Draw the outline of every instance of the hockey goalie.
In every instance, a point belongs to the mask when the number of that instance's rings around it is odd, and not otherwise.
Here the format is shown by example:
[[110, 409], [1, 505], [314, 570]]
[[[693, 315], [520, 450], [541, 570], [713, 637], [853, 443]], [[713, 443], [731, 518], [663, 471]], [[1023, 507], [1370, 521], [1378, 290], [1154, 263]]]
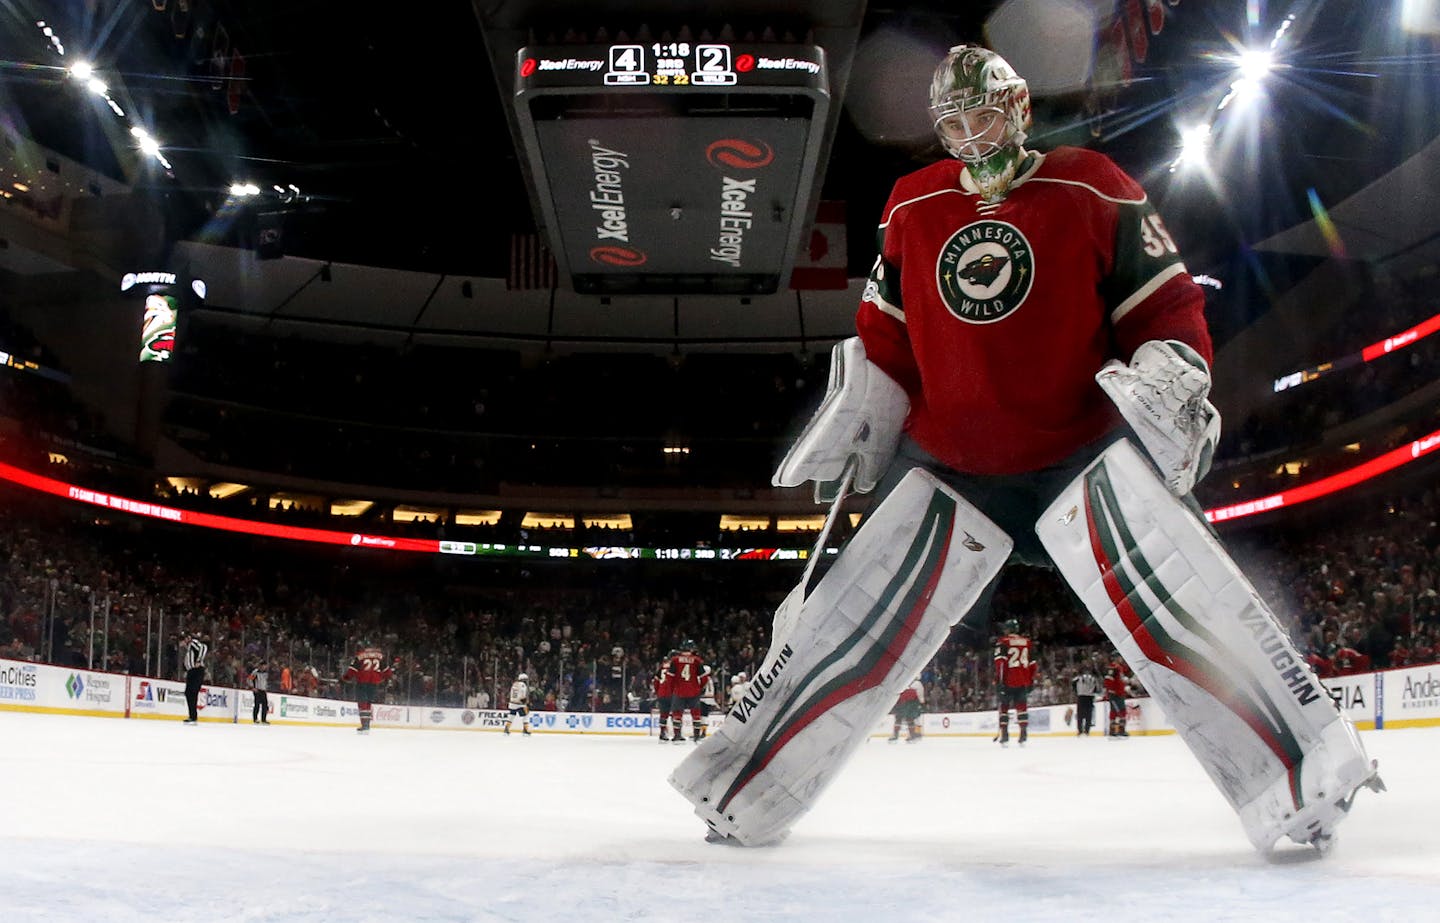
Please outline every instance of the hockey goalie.
[[670, 776], [716, 839], [749, 846], [777, 843], [810, 807], [954, 628], [984, 634], [996, 579], [1008, 563], [1056, 568], [1165, 712], [1233, 809], [1252, 844], [1264, 853], [1286, 838], [1326, 850], [1360, 787], [1384, 789], [1361, 741], [1209, 528], [1188, 492], [1208, 468], [1221, 421], [1209, 398], [1211, 349], [1201, 294], [1143, 189], [1103, 154], [1062, 146], [1041, 154], [1024, 146], [1031, 119], [1028, 86], [1001, 57], [975, 45], [953, 47], [935, 70], [929, 108], [941, 146], [952, 156], [899, 179], [882, 214], [876, 258], [857, 313], [857, 336], [835, 346], [827, 394], [774, 476], [777, 487], [816, 482], [817, 501], [833, 501], [831, 521], [847, 491], [875, 491], [864, 523], [818, 581], [808, 572], [775, 613], [770, 650], [720, 726]]

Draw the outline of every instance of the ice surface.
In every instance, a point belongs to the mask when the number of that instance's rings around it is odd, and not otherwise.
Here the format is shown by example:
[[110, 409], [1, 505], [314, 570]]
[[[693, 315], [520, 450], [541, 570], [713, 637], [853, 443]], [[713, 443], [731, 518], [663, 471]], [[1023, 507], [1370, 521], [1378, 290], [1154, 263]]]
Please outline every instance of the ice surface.
[[930, 739], [916, 745], [869, 743], [785, 844], [753, 851], [704, 844], [701, 825], [664, 779], [690, 746], [638, 739], [375, 729], [368, 737], [346, 729], [204, 724], [0, 713], [0, 920], [17, 921], [309, 921], [671, 920], [680, 916], [740, 920], [1194, 921], [1255, 920], [1280, 915], [1302, 921], [1433, 920], [1440, 904], [1440, 786], [1435, 780], [1440, 730], [1400, 730], [1362, 734], [1391, 791], [1381, 795], [1362, 792], [1329, 857], [1295, 846], [1268, 861], [1253, 852], [1233, 814], [1177, 738], [1042, 737], [1004, 751], [987, 739]]

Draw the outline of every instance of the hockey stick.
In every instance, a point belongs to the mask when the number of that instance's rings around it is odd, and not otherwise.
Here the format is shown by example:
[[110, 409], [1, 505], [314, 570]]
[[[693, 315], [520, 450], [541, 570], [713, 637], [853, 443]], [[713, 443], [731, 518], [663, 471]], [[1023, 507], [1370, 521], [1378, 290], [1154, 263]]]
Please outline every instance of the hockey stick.
[[808, 587], [816, 566], [823, 553], [827, 541], [840, 512], [842, 504], [850, 492], [858, 466], [858, 464], [853, 460], [848, 462], [840, 480], [835, 499], [832, 503], [803, 574], [799, 586]]

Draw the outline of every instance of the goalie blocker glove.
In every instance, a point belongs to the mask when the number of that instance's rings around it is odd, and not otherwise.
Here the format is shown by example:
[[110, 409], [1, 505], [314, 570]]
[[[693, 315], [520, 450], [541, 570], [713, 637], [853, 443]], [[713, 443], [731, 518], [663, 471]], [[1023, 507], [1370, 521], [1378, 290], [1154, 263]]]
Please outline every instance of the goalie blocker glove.
[[854, 489], [862, 494], [872, 490], [893, 459], [910, 406], [908, 397], [902, 387], [867, 358], [860, 337], [852, 337], [833, 346], [827, 392], [815, 414], [774, 473], [771, 484], [778, 487], [796, 487], [808, 480], [816, 481], [816, 502], [829, 503], [837, 499], [848, 466], [854, 466]]

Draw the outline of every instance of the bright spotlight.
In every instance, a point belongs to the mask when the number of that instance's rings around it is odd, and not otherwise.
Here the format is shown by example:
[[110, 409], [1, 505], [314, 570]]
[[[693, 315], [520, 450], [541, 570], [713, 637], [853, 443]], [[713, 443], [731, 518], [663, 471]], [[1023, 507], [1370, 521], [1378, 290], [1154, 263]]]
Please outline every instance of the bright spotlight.
[[1239, 55], [1239, 70], [1242, 79], [1251, 81], [1258, 84], [1270, 73], [1273, 67], [1273, 55], [1268, 49], [1247, 49]]
[[142, 141], [149, 136], [148, 131], [140, 126], [132, 126], [130, 132], [134, 137]]
[[91, 77], [87, 83], [87, 88], [95, 95], [105, 97], [108, 93], [108, 87], [104, 82], [97, 78]]
[[159, 154], [160, 150], [160, 144], [154, 137], [147, 136], [139, 139], [139, 147], [142, 152], [148, 155], [155, 156]]
[[92, 78], [94, 71], [93, 66], [88, 62], [78, 61], [70, 67], [71, 74], [77, 81], [86, 82]]
[[1181, 129], [1181, 150], [1172, 167], [1183, 166], [1198, 166], [1205, 163], [1210, 141], [1211, 127], [1208, 123], [1201, 123]]

